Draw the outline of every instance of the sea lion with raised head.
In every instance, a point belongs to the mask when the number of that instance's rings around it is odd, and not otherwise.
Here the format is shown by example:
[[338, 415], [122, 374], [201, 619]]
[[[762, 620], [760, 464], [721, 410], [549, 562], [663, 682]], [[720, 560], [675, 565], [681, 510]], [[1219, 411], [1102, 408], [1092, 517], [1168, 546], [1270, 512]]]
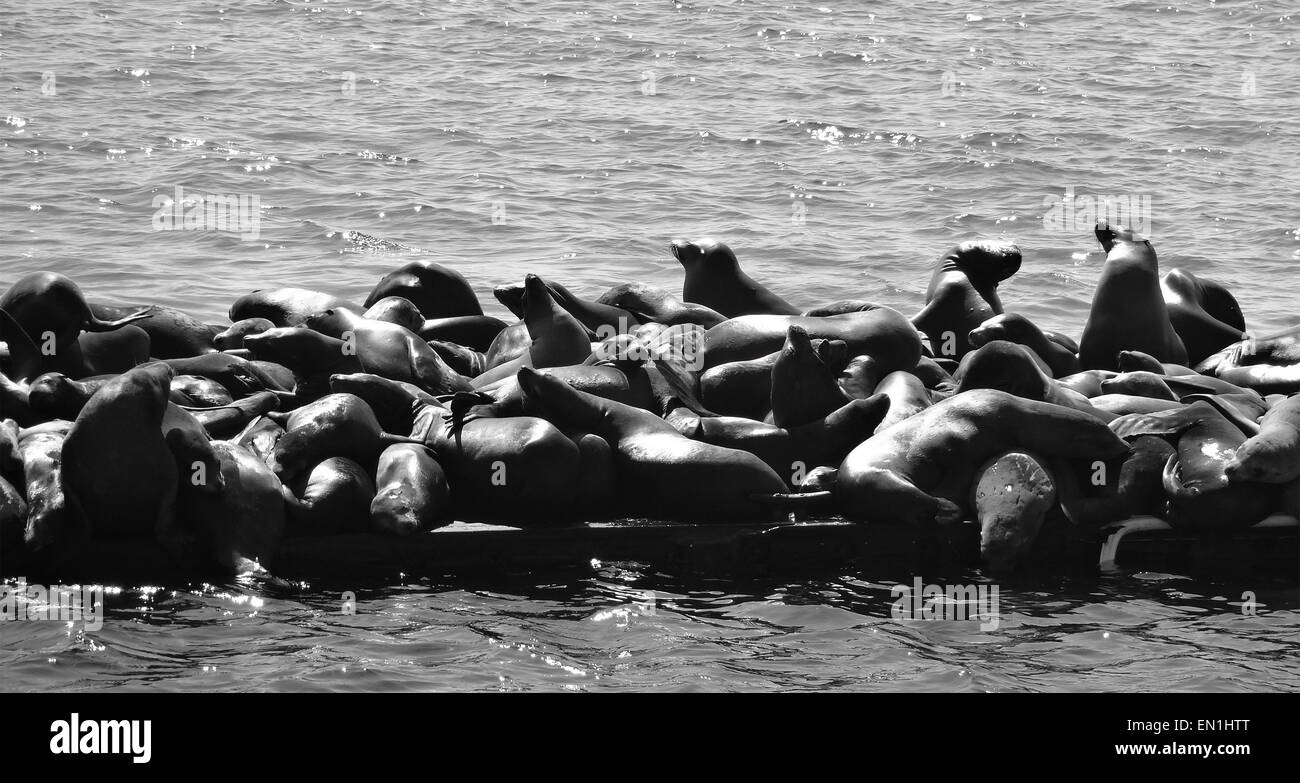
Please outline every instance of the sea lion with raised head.
[[935, 356], [958, 361], [973, 348], [969, 341], [970, 333], [991, 318], [1002, 313], [1003, 309], [997, 290], [998, 284], [1012, 276], [1019, 270], [1022, 260], [1020, 249], [1011, 242], [989, 240], [969, 240], [961, 243], [946, 253], [939, 261], [929, 283], [924, 308], [911, 319], [916, 328], [927, 336]]
[[1212, 281], [1200, 279], [1190, 272], [1174, 267], [1160, 279], [1160, 286], [1171, 323], [1186, 348], [1189, 362], [1195, 364], [1221, 349], [1242, 339], [1245, 328], [1244, 319], [1240, 307], [1231, 293], [1221, 285]]
[[1170, 321], [1168, 310], [1161, 292], [1156, 254], [1149, 241], [1134, 239], [1132, 233], [1123, 229], [1111, 230], [1107, 224], [1099, 223], [1095, 232], [1107, 255], [1080, 342], [1079, 362], [1084, 369], [1117, 369], [1118, 354], [1125, 350], [1137, 350], [1151, 355], [1159, 361], [1186, 364], [1188, 360], [1187, 350]]
[[45, 343], [47, 334], [53, 338], [53, 350], [58, 354], [68, 349], [82, 331], [98, 333], [111, 331], [149, 317], [149, 313], [141, 310], [113, 320], [104, 320], [95, 316], [77, 284], [64, 275], [52, 272], [37, 272], [19, 279], [0, 299], [0, 310], [6, 310], [37, 344]]
[[170, 527], [176, 494], [178, 474], [174, 458], [164, 438], [162, 423], [167, 409], [172, 369], [159, 361], [134, 368], [99, 388], [77, 417], [62, 447], [62, 471], [66, 492], [87, 521], [93, 536], [122, 537], [159, 535]]
[[802, 311], [754, 280], [741, 269], [734, 253], [728, 245], [711, 238], [706, 238], [694, 242], [679, 240], [670, 244], [673, 255], [681, 264], [685, 273], [682, 298], [687, 302], [706, 306], [728, 318], [745, 315], [763, 314], [774, 315], [799, 315]]
[[481, 388], [516, 373], [519, 368], [526, 366], [536, 368], [581, 364], [591, 353], [590, 332], [574, 316], [556, 303], [542, 279], [530, 274], [525, 277], [524, 322], [529, 340], [527, 350], [522, 354], [504, 363], [493, 365], [491, 369], [473, 379], [473, 388]]

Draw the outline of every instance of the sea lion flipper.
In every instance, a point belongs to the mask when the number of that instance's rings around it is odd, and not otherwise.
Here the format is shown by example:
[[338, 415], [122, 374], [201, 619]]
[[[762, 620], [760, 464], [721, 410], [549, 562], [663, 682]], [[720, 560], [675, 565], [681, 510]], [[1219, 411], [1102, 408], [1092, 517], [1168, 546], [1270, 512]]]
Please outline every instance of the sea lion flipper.
[[154, 308], [150, 307], [119, 319], [108, 321], [102, 320], [89, 313], [89, 311], [84, 325], [87, 332], [106, 332], [113, 331], [136, 321], [152, 317]]

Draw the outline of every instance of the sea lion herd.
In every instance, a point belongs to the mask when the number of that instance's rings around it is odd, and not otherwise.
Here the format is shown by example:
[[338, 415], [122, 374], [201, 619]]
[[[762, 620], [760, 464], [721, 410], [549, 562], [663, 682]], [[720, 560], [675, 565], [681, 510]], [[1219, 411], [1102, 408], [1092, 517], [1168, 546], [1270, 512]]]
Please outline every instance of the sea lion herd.
[[658, 518], [698, 523], [769, 520], [795, 511], [908, 527], [918, 535], [965, 520], [978, 521], [985, 564], [998, 571], [1026, 563], [1046, 520], [1088, 532], [1129, 516], [1152, 515], [1200, 532], [1244, 528], [1276, 513], [1300, 514], [1300, 326], [1269, 336], [1250, 336], [1238, 301], [1222, 286], [1175, 268], [1161, 277], [1152, 243], [1102, 223], [1095, 233], [1107, 256], [1080, 340], [1041, 329], [999, 298], [998, 285], [1019, 271], [1022, 253], [1008, 241], [963, 241], [938, 260], [921, 310], [910, 318], [883, 304], [853, 298], [803, 310], [746, 275], [728, 245], [708, 239], [670, 245], [686, 274], [681, 295], [631, 282], [590, 300], [536, 274], [493, 293], [518, 320], [511, 324], [485, 314], [464, 276], [435, 262], [412, 260], [382, 278], [361, 304], [316, 291], [286, 287], [253, 291], [232, 303], [227, 325], [211, 326], [172, 308], [95, 305], [64, 275], [46, 271], [18, 279], [0, 299], [0, 550], [49, 567], [93, 557], [97, 540], [150, 540], [187, 567], [265, 573], [286, 536], [413, 535], [459, 519], [536, 526], [606, 518]]

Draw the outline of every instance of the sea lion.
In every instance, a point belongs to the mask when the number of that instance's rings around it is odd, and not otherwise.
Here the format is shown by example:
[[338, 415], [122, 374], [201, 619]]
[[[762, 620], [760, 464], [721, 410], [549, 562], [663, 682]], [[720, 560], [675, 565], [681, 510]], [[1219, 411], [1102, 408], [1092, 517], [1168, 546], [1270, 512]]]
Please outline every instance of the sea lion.
[[1061, 506], [1068, 520], [1083, 529], [1099, 529], [1105, 525], [1135, 516], [1161, 516], [1165, 513], [1166, 501], [1163, 485], [1163, 472], [1170, 456], [1175, 453], [1174, 447], [1161, 437], [1139, 435], [1129, 440], [1130, 450], [1117, 471], [1107, 464], [1071, 464], [1058, 460], [1053, 465], [1053, 474], [1057, 481]]
[[993, 457], [975, 473], [969, 504], [980, 527], [980, 553], [987, 567], [995, 571], [1006, 572], [1023, 563], [1031, 551], [1048, 512], [1057, 506], [1057, 492], [1055, 480], [1041, 459], [1028, 452], [1012, 450]]
[[400, 296], [414, 303], [426, 319], [466, 316], [482, 316], [483, 312], [476, 296], [466, 279], [456, 271], [428, 260], [414, 260], [397, 268], [383, 277], [367, 297], [363, 307], [368, 308], [385, 297]]
[[840, 387], [834, 374], [817, 354], [806, 331], [796, 323], [788, 328], [786, 341], [772, 368], [771, 393], [772, 423], [781, 428], [797, 427], [825, 417], [831, 412], [847, 404], [851, 399]]
[[97, 390], [111, 379], [111, 376], [81, 381], [75, 381], [61, 373], [54, 372], [41, 375], [30, 384], [28, 391], [28, 401], [32, 411], [45, 419], [59, 419], [74, 420]]
[[433, 396], [417, 386], [368, 373], [332, 374], [329, 379], [330, 390], [335, 393], [350, 393], [364, 400], [375, 414], [384, 431], [396, 434], [408, 434], [413, 431], [416, 414], [420, 407], [426, 405], [442, 406]]
[[[1241, 342], [1228, 346], [1211, 358], [1217, 358], [1220, 353], [1226, 352], [1230, 367], [1240, 367], [1256, 365], [1280, 365], [1285, 366], [1300, 363], [1300, 327], [1293, 326], [1267, 335], [1244, 337]], [[1210, 366], [1210, 358], [1195, 367], [1200, 372], [1212, 371], [1215, 367]]]
[[264, 317], [242, 319], [214, 335], [212, 339], [213, 347], [220, 351], [245, 349], [244, 340], [246, 336], [259, 334], [275, 327], [274, 323]]
[[788, 328], [793, 324], [802, 327], [812, 339], [844, 340], [849, 356], [870, 355], [878, 362], [882, 373], [915, 368], [921, 355], [921, 340], [909, 321], [894, 309], [879, 307], [872, 310], [827, 317], [810, 317], [767, 315], [750, 315], [732, 318], [705, 332], [703, 366], [704, 370], [729, 362], [755, 359], [780, 350], [785, 341]]
[[1224, 470], [1233, 462], [1237, 449], [1248, 439], [1241, 429], [1209, 402], [1198, 401], [1173, 410], [1123, 416], [1110, 423], [1112, 430], [1127, 440], [1144, 434], [1168, 438], [1175, 447], [1163, 470], [1162, 481], [1168, 501], [1168, 510], [1165, 517], [1171, 525], [1205, 531], [1235, 529], [1255, 524], [1276, 509], [1280, 494], [1278, 485], [1255, 482], [1230, 482]]
[[1160, 375], [1195, 375], [1196, 371], [1184, 365], [1162, 362], [1147, 354], [1140, 351], [1120, 351], [1117, 360], [1117, 368], [1120, 372], [1147, 371]]
[[375, 486], [368, 471], [351, 459], [336, 456], [322, 460], [300, 476], [283, 494], [289, 524], [288, 531], [291, 535], [328, 535], [366, 532], [370, 526], [369, 507], [375, 495]]
[[350, 342], [363, 371], [395, 380], [409, 382], [435, 395], [451, 393], [470, 389], [470, 381], [451, 369], [429, 345], [413, 332], [396, 324], [366, 319], [346, 308], [334, 308], [309, 316], [306, 326], [328, 336]]
[[497, 337], [508, 326], [505, 322], [492, 316], [479, 315], [475, 316], [459, 316], [425, 320], [418, 331], [421, 338], [430, 341], [436, 340], [454, 343], [478, 352], [487, 352]]
[[750, 453], [694, 441], [681, 435], [671, 424], [648, 412], [581, 392], [526, 367], [517, 376], [530, 412], [569, 427], [580, 428], [604, 438], [614, 450], [620, 496], [627, 504], [629, 513], [700, 522], [726, 519], [765, 518], [769, 511], [750, 495], [786, 492], [786, 482], [759, 458]]
[[706, 238], [693, 242], [678, 240], [670, 244], [673, 255], [681, 264], [685, 273], [682, 298], [687, 302], [706, 306], [728, 318], [759, 314], [796, 316], [803, 312], [751, 278], [741, 269], [734, 253], [727, 245], [712, 238]]
[[538, 368], [581, 364], [592, 352], [589, 332], [575, 317], [556, 303], [541, 278], [531, 274], [526, 276], [524, 301], [525, 315], [524, 323], [530, 339], [526, 353], [496, 366], [472, 380], [473, 387], [478, 389], [512, 375], [524, 366]]
[[53, 272], [36, 272], [19, 279], [0, 299], [0, 310], [6, 311], [36, 343], [45, 343], [47, 334], [53, 338], [53, 348], [56, 354], [68, 350], [83, 330], [97, 333], [108, 332], [149, 317], [148, 312], [140, 311], [115, 320], [103, 320], [95, 316], [80, 289], [69, 277]]
[[63, 452], [70, 423], [64, 420], [26, 429], [20, 433], [19, 449], [23, 464], [24, 494], [27, 510], [23, 540], [28, 550], [39, 551], [47, 548], [65, 549], [74, 547], [81, 542], [86, 533], [84, 521], [69, 504], [66, 489]]
[[351, 308], [359, 312], [364, 308], [359, 309], [353, 304], [338, 297], [307, 289], [288, 287], [269, 289], [258, 289], [236, 300], [229, 310], [229, 319], [233, 322], [254, 318], [264, 318], [277, 327], [294, 327], [303, 325], [308, 317], [315, 313], [334, 308]]
[[191, 401], [191, 405], [198, 407], [217, 407], [229, 404], [235, 400], [227, 388], [216, 381], [207, 378], [191, 375], [175, 375], [172, 380], [170, 389], [174, 392], [180, 392]]
[[771, 389], [772, 369], [781, 351], [776, 351], [760, 358], [719, 364], [703, 372], [700, 376], [700, 398], [707, 409], [722, 415], [742, 417], [762, 422], [771, 410]]
[[1123, 350], [1140, 350], [1163, 362], [1186, 364], [1189, 358], [1185, 346], [1169, 320], [1169, 313], [1159, 287], [1159, 275], [1156, 254], [1149, 241], [1138, 241], [1126, 230], [1113, 231], [1104, 223], [1099, 223], [1096, 230], [1097, 237], [1107, 251], [1107, 255], [1080, 342], [1079, 364], [1085, 369], [1116, 369], [1118, 353]]
[[702, 417], [692, 413], [686, 407], [673, 407], [665, 418], [679, 432], [689, 438], [714, 445], [748, 452], [758, 457], [780, 476], [789, 476], [789, 484], [794, 487], [807, 472], [818, 467], [837, 467], [849, 451], [874, 432], [890, 407], [889, 398], [882, 393], [866, 399], [855, 399], [822, 418], [804, 425], [787, 428], [739, 417]]
[[124, 307], [108, 305], [91, 304], [90, 309], [95, 318], [105, 322], [122, 322], [127, 321], [142, 313], [146, 316], [134, 324], [149, 335], [150, 356], [159, 359], [188, 357], [215, 350], [213, 343], [214, 330], [206, 324], [177, 309], [156, 304], [142, 307]]
[[1092, 398], [1102, 395], [1101, 382], [1117, 376], [1117, 372], [1110, 370], [1087, 370], [1057, 379], [1058, 384], [1063, 387], [1074, 391], [1088, 398]]
[[1041, 330], [1023, 315], [1012, 313], [1005, 313], [991, 317], [969, 333], [967, 341], [970, 346], [977, 348], [993, 340], [1005, 340], [1026, 346], [1045, 362], [1052, 377], [1058, 378], [1080, 372], [1078, 357], [1062, 345], [1048, 339]]
[[194, 357], [163, 360], [178, 375], [198, 376], [218, 382], [236, 399], [263, 391], [288, 391], [281, 383], [277, 373], [269, 372], [266, 364], [221, 352], [213, 352]]
[[[1208, 280], [1201, 280], [1190, 272], [1174, 267], [1160, 279], [1160, 287], [1173, 327], [1183, 342], [1191, 363], [1197, 363], [1226, 346], [1242, 339], [1245, 328], [1242, 312], [1234, 297], [1225, 287]], [[1218, 316], [1208, 311], [1213, 309]]]
[[521, 321], [504, 328], [494, 337], [485, 352], [484, 359], [485, 366], [489, 369], [494, 368], [526, 354], [531, 341], [525, 321]]
[[1197, 402], [1186, 410], [1204, 408], [1205, 412], [1179, 435], [1175, 454], [1170, 456], [1164, 471], [1164, 487], [1169, 500], [1168, 522], [1172, 525], [1202, 530], [1221, 530], [1248, 527], [1257, 523], [1276, 510], [1280, 495], [1278, 486], [1254, 481], [1230, 480], [1225, 469], [1236, 464], [1236, 451], [1247, 440], [1240, 430], [1214, 409], [1202, 402]]
[[[562, 285], [551, 281], [543, 281], [553, 300], [592, 332], [602, 337], [624, 333], [642, 322], [634, 313], [621, 307], [583, 299], [575, 295]], [[521, 284], [502, 285], [494, 289], [494, 296], [518, 318], [524, 319], [524, 296], [526, 286]]]
[[875, 388], [874, 393], [886, 395], [890, 401], [888, 411], [873, 433], [880, 433], [900, 422], [917, 414], [930, 407], [933, 403], [925, 387], [917, 376], [905, 371], [896, 371], [885, 376]]
[[417, 418], [416, 433], [422, 433], [427, 444], [433, 447], [451, 485], [453, 507], [457, 519], [506, 522], [518, 526], [544, 526], [566, 523], [573, 518], [588, 481], [596, 479], [584, 473], [582, 448], [550, 421], [532, 416], [503, 418], [479, 417], [457, 426], [448, 410], [426, 406]]
[[837, 382], [842, 392], [851, 399], [864, 399], [873, 395], [876, 387], [884, 377], [879, 364], [874, 358], [868, 355], [853, 357], [838, 373]]
[[964, 357], [954, 378], [958, 383], [958, 394], [974, 389], [998, 389], [1026, 399], [1041, 401], [1075, 409], [1090, 414], [1105, 422], [1111, 421], [1112, 416], [1096, 409], [1083, 395], [1062, 386], [1048, 376], [1027, 347], [1007, 341], [997, 340], [986, 343]]
[[94, 537], [144, 536], [163, 532], [170, 527], [177, 488], [177, 468], [163, 435], [162, 424], [173, 371], [168, 365], [158, 362], [137, 367], [102, 385], [78, 415], [64, 443], [62, 472], [66, 491], [88, 523]]
[[1162, 400], [1172, 400], [1177, 401], [1179, 398], [1161, 376], [1151, 371], [1139, 371], [1123, 372], [1112, 378], [1101, 380], [1100, 387], [1103, 394], [1122, 394], [1146, 397]]
[[461, 375], [470, 378], [480, 375], [488, 369], [485, 354], [452, 342], [436, 340], [429, 340], [428, 344], [448, 365], [452, 369]]
[[1014, 243], [992, 240], [968, 240], [957, 245], [940, 258], [927, 290], [925, 307], [911, 319], [913, 324], [928, 337], [931, 350], [943, 358], [959, 360], [974, 347], [969, 342], [969, 334], [987, 320], [1004, 312], [996, 289], [998, 284], [1017, 273], [1022, 261], [1021, 252]]
[[383, 321], [396, 324], [418, 334], [425, 322], [425, 318], [416, 305], [403, 297], [397, 296], [388, 296], [377, 301], [362, 313], [362, 317], [367, 319]]
[[446, 475], [426, 446], [413, 444], [394, 444], [385, 449], [379, 458], [376, 481], [377, 491], [370, 506], [371, 527], [382, 533], [403, 536], [435, 527], [449, 513], [450, 493]]
[[1225, 465], [1225, 475], [1233, 482], [1251, 481], [1273, 484], [1285, 484], [1300, 477], [1300, 396], [1292, 396], [1283, 402], [1272, 407], [1259, 422], [1260, 432], [1239, 446], [1234, 457]]
[[1114, 458], [1127, 453], [1129, 447], [1097, 419], [1085, 413], [991, 389], [976, 389], [951, 397], [875, 435], [854, 449], [840, 466], [834, 493], [839, 511], [851, 517], [881, 522], [917, 525], [957, 522], [966, 516], [976, 468], [1001, 452], [1026, 449], [1045, 458], [1061, 457], [1083, 460]]
[[411, 440], [383, 432], [373, 411], [361, 398], [349, 393], [332, 393], [286, 414], [271, 414], [272, 419], [283, 423], [285, 434], [277, 441], [269, 466], [286, 484], [311, 466], [329, 457], [346, 457], [366, 465], [372, 464], [387, 444]]
[[254, 452], [230, 442], [218, 441], [211, 445], [218, 462], [218, 474], [222, 488], [219, 493], [203, 492], [182, 480], [177, 502], [177, 519], [183, 519], [195, 538], [199, 551], [232, 574], [265, 574], [277, 549], [284, 531], [286, 514], [284, 489], [279, 479]]
[[361, 362], [354, 349], [349, 349], [343, 341], [306, 327], [277, 327], [258, 334], [250, 334], [245, 339], [245, 344], [254, 356], [287, 366], [294, 376], [293, 398], [299, 404], [309, 403], [328, 393], [330, 375], [356, 373], [364, 371]]
[[612, 288], [596, 300], [600, 304], [615, 306], [633, 312], [641, 322], [651, 321], [666, 325], [697, 324], [707, 329], [726, 320], [726, 316], [704, 305], [681, 301], [666, 290], [638, 283], [627, 283]]

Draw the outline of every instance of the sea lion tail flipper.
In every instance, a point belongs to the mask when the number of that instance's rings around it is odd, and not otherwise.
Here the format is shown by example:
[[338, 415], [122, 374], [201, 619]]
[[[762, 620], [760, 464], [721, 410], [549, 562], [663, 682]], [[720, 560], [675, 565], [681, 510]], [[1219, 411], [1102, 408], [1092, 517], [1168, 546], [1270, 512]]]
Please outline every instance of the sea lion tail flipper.
[[110, 321], [105, 321], [97, 318], [92, 314], [88, 313], [85, 323], [85, 330], [91, 332], [105, 332], [112, 331], [136, 321], [152, 317], [154, 307], [149, 307], [122, 318]]

